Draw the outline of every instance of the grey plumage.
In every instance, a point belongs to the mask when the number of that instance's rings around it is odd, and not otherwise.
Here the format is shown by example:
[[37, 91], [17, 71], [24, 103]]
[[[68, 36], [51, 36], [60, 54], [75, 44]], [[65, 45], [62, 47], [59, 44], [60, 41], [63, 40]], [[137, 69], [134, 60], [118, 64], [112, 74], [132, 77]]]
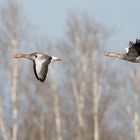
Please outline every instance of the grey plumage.
[[136, 63], [140, 63], [140, 39], [136, 39], [136, 42], [135, 43], [131, 41], [129, 41], [129, 46], [130, 47], [126, 48], [127, 53], [125, 54], [121, 54], [113, 52], [106, 52], [106, 54], [104, 55], [111, 57], [117, 57], [117, 58], [125, 60]]
[[42, 82], [44, 82], [46, 78], [48, 70], [48, 67], [51, 61], [52, 57], [48, 57], [47, 59], [46, 57], [46, 61], [42, 63], [42, 66], [39, 73], [37, 71], [36, 65], [37, 66], [34, 60], [33, 63], [33, 67], [36, 78]]
[[14, 56], [12, 57], [17, 58], [25, 58], [29, 59], [33, 61], [33, 67], [36, 78], [40, 81], [43, 82], [46, 80], [47, 73], [48, 71], [48, 67], [50, 63], [51, 62], [58, 61], [62, 59], [56, 57], [47, 55], [42, 53], [32, 53], [30, 54], [14, 54]]

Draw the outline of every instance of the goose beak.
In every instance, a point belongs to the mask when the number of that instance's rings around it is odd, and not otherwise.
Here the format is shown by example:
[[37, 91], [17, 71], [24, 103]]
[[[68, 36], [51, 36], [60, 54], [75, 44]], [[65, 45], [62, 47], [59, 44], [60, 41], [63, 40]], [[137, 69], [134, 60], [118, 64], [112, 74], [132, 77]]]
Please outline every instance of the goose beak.
[[110, 54], [110, 52], [106, 52], [105, 55], [105, 56], [109, 56]]
[[59, 61], [63, 60], [62, 59], [52, 56], [52, 58], [51, 62]]
[[25, 58], [32, 59], [32, 55], [30, 54], [20, 54], [14, 53], [16, 54], [13, 54], [12, 58]]
[[12, 56], [12, 58], [19, 58], [22, 57], [18, 54], [14, 53]]

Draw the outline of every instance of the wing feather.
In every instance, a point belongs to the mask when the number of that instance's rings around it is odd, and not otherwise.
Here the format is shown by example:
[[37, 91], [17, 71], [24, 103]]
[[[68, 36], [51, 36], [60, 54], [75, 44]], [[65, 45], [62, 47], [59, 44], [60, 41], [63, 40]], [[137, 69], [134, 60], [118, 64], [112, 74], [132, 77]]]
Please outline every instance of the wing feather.
[[140, 39], [136, 39], [136, 42], [134, 44], [131, 40], [129, 43], [129, 47], [130, 46], [128, 49], [128, 53], [126, 54], [133, 56], [140, 56]]
[[46, 78], [48, 70], [48, 66], [51, 61], [52, 58], [51, 57], [47, 58], [47, 61], [46, 59], [41, 61], [36, 61], [38, 60], [34, 61], [33, 65], [34, 71], [36, 78], [42, 82], [44, 82]]

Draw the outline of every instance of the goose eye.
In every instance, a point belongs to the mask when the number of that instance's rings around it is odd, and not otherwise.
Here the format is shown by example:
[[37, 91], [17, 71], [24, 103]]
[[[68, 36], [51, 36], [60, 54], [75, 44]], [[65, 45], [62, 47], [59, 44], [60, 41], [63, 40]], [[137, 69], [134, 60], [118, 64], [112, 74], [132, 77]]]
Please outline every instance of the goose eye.
[[35, 58], [37, 58], [37, 55], [35, 55]]

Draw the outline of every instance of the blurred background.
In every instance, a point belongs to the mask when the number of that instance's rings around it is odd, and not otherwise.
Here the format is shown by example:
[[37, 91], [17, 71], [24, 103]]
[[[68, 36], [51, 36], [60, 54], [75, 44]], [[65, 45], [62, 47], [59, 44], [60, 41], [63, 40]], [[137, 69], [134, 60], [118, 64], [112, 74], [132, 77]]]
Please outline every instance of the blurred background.
[[[123, 0], [109, 0], [105, 1], [101, 0], [61, 0], [57, 1], [51, 0], [4, 0], [0, 0], [0, 78], [0, 140], [140, 140], [140, 105], [139, 98], [140, 86], [139, 88], [140, 76], [139, 71], [140, 65], [116, 59], [105, 57], [104, 54], [107, 50], [124, 53], [124, 48], [128, 46], [128, 41], [134, 41], [140, 37], [139, 24], [140, 26], [140, 20], [138, 12], [140, 1], [138, 0], [131, 1]], [[44, 83], [39, 82], [35, 77], [32, 66], [32, 62], [24, 59], [16, 60], [12, 59], [12, 54], [16, 52], [21, 53], [43, 52], [62, 58], [62, 62], [49, 65], [49, 69], [47, 79]]]

